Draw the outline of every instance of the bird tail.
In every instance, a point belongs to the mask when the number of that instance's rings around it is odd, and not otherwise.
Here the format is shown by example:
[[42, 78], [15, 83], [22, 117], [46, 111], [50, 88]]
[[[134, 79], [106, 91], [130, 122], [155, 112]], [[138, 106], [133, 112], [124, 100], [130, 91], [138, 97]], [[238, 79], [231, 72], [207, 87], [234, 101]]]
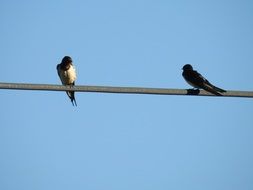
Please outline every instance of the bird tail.
[[204, 85], [203, 88], [205, 90], [217, 96], [221, 96], [223, 95], [219, 93], [216, 89], [211, 86]]
[[212, 86], [216, 91], [224, 93], [225, 91], [226, 93], [226, 90], [219, 88], [213, 85]]
[[76, 92], [72, 91], [68, 91], [66, 92], [71, 101], [71, 102], [73, 106], [77, 106], [77, 104], [75, 98], [75, 94], [74, 93]]

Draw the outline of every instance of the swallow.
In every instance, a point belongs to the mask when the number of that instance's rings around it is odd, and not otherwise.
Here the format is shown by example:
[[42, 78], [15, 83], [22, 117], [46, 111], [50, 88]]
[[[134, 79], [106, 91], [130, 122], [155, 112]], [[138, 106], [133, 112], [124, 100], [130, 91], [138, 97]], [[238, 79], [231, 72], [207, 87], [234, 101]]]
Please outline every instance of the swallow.
[[222, 96], [221, 92], [222, 93], [226, 92], [226, 90], [224, 90], [215, 86], [212, 84], [205, 78], [199, 73], [195, 70], [193, 70], [193, 67], [189, 64], [185, 64], [182, 69], [183, 71], [182, 75], [186, 81], [188, 83], [195, 88], [199, 89], [203, 89], [217, 96]]
[[[60, 64], [58, 64], [56, 68], [57, 70], [58, 75], [63, 85], [70, 85], [68, 86], [73, 87], [75, 84], [76, 77], [76, 73], [74, 65], [73, 65], [71, 57], [67, 56], [65, 56], [62, 60]], [[66, 91], [67, 94], [71, 101], [73, 106], [77, 106], [74, 93], [76, 92], [72, 91]]]

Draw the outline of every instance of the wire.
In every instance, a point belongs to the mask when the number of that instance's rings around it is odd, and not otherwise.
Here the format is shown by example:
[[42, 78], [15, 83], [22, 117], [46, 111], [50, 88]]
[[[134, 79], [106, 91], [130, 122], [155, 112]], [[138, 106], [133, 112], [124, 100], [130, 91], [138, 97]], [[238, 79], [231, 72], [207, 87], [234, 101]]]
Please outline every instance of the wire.
[[[108, 93], [118, 93], [135, 94], [139, 94], [162, 95], [184, 95], [207, 96], [216, 96], [212, 94], [203, 90], [183, 89], [177, 89], [157, 88], [153, 88], [131, 87], [124, 87], [102, 86], [89, 86], [85, 85], [79, 86], [72, 86], [74, 87], [60, 85], [44, 84], [40, 84], [20, 83], [0, 83], [0, 89], [21, 90], [30, 90], [53, 91], [66, 91], [85, 92]], [[220, 97], [238, 97], [253, 98], [253, 91], [240, 91], [228, 90], [228, 91], [224, 93], [222, 93], [222, 96], [218, 96]]]

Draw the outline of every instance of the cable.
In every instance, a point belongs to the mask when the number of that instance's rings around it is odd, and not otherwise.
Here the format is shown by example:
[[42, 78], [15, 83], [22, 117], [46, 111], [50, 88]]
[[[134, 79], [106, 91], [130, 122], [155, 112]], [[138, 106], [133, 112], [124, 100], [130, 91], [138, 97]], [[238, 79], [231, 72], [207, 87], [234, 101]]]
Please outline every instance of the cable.
[[[203, 90], [183, 89], [177, 89], [157, 88], [153, 88], [131, 87], [124, 87], [102, 86], [89, 86], [85, 85], [81, 86], [72, 86], [74, 87], [60, 85], [44, 84], [40, 84], [20, 83], [0, 83], [0, 89], [21, 90], [30, 90], [53, 91], [67, 91], [85, 92], [108, 93], [118, 93], [135, 94], [139, 94], [162, 95], [184, 95], [207, 96], [216, 96], [210, 93]], [[228, 90], [227, 92], [222, 94], [223, 95], [218, 97], [238, 97], [253, 98], [253, 91], [240, 91]]]

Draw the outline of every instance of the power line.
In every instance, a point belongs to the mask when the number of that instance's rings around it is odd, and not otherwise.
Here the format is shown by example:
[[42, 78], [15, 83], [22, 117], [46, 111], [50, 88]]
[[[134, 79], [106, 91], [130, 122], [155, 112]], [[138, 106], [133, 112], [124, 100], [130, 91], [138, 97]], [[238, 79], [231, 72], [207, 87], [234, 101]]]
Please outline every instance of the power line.
[[[135, 94], [139, 94], [162, 95], [185, 95], [208, 96], [215, 96], [203, 90], [181, 89], [177, 89], [157, 88], [153, 88], [131, 87], [124, 87], [102, 86], [86, 86], [88, 85], [76, 86], [72, 87], [60, 85], [44, 84], [40, 84], [20, 83], [0, 83], [0, 89], [21, 90], [30, 90], [53, 91], [67, 91], [85, 92], [108, 93], [116, 93]], [[238, 97], [253, 98], [253, 91], [238, 91], [230, 90], [225, 93], [223, 93], [221, 97]]]

